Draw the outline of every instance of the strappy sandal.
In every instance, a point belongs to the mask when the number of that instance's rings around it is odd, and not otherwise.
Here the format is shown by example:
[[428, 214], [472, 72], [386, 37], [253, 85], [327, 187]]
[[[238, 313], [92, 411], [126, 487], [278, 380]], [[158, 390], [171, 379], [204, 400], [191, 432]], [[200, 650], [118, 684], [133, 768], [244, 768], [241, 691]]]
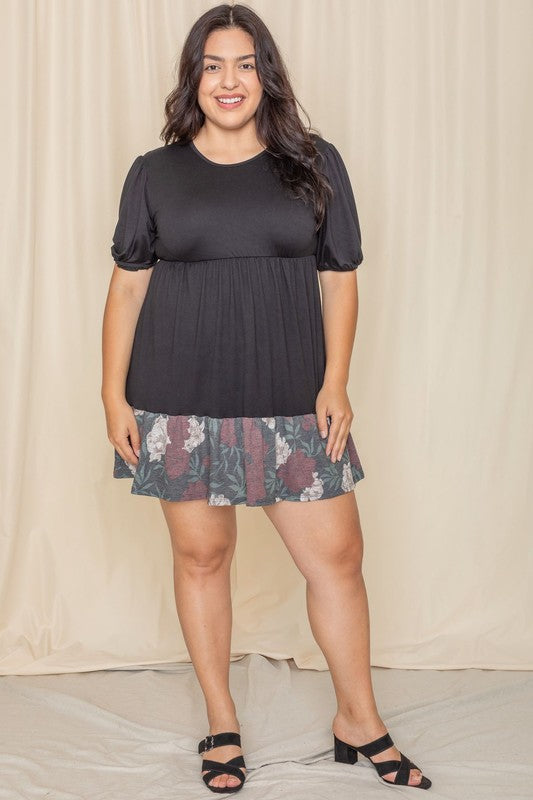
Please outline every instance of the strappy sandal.
[[[235, 792], [241, 789], [245, 781], [246, 776], [239, 767], [246, 767], [244, 759], [242, 755], [238, 755], [225, 762], [206, 759], [204, 758], [202, 762], [202, 771], [207, 770], [210, 771], [202, 775], [203, 780], [211, 791], [221, 793], [228, 793]], [[233, 732], [221, 732], [223, 733], [210, 734], [198, 743], [198, 754], [210, 750], [218, 746], [232, 744], [241, 747], [241, 738], [239, 733]], [[241, 781], [240, 785], [232, 786], [219, 787], [208, 784], [213, 779], [218, 774], [228, 774], [233, 775]]]
[[[422, 775], [420, 782], [416, 784], [408, 784], [411, 769], [420, 769], [406, 756], [400, 752], [401, 760], [391, 760], [376, 762], [371, 761], [377, 772], [381, 782], [390, 785], [405, 785], [415, 788], [428, 789], [432, 784], [430, 779]], [[358, 751], [368, 758], [381, 752], [394, 745], [393, 740], [388, 732], [382, 736], [364, 745], [357, 747], [350, 745], [334, 736], [334, 745], [335, 761], [352, 764], [356, 763], [358, 756]], [[397, 770], [394, 781], [388, 780], [381, 776]]]

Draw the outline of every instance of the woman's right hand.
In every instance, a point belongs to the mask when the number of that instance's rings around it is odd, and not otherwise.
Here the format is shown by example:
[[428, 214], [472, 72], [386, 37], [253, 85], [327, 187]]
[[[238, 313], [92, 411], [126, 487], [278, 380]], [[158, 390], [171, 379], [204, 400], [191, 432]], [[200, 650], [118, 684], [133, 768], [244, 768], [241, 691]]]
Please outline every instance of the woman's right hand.
[[138, 456], [140, 452], [140, 435], [138, 425], [132, 408], [124, 397], [120, 399], [104, 400], [108, 439], [122, 458], [127, 462], [135, 466], [138, 464]]

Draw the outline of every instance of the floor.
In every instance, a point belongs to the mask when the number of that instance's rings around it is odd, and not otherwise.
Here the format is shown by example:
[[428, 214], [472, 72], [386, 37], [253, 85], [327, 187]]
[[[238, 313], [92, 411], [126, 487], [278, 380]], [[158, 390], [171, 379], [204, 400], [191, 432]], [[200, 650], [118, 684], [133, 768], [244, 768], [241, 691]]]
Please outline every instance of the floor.
[[[44, 798], [51, 800], [179, 800], [214, 797], [200, 779], [201, 756], [197, 752], [198, 741], [208, 733], [203, 698], [191, 664], [165, 664], [70, 674], [0, 677], [0, 800]], [[427, 798], [458, 800], [531, 800], [533, 796], [533, 676], [532, 672], [481, 670], [401, 670], [372, 667], [373, 683], [380, 712], [394, 741], [433, 781]], [[419, 798], [420, 788], [383, 786], [370, 762], [362, 756], [356, 765], [336, 763], [333, 758], [333, 739], [330, 727], [336, 708], [329, 672], [298, 669], [291, 660], [276, 660], [250, 653], [231, 662], [230, 681], [239, 716], [244, 755], [249, 775], [238, 797], [262, 800], [359, 800], [399, 797]]]

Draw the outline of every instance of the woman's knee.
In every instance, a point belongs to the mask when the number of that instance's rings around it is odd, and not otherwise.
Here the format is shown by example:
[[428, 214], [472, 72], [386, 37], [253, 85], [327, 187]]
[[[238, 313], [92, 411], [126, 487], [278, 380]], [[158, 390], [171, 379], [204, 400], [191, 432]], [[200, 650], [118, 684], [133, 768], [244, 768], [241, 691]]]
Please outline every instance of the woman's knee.
[[330, 582], [336, 582], [345, 578], [352, 580], [362, 573], [363, 546], [362, 539], [354, 536], [347, 535], [336, 538], [332, 537], [326, 541], [321, 540], [320, 547], [313, 550], [313, 554], [307, 556], [304, 560], [304, 567], [302, 571], [309, 584], [315, 582], [321, 585], [325, 581]]
[[175, 566], [188, 575], [201, 577], [219, 572], [220, 570], [229, 571], [235, 547], [235, 542], [231, 534], [223, 535], [216, 533], [193, 531], [191, 536], [185, 537], [173, 537], [172, 542], [172, 547]]
[[162, 505], [169, 530], [174, 557], [184, 569], [194, 572], [204, 573], [218, 570], [231, 562], [236, 543], [236, 517], [234, 507], [212, 507], [201, 501], [188, 501], [170, 503], [166, 500]]
[[362, 571], [363, 547], [362, 538], [353, 536], [346, 536], [341, 539], [329, 543], [329, 545], [326, 549], [324, 562], [328, 568], [334, 570], [336, 574], [345, 574], [354, 575]]

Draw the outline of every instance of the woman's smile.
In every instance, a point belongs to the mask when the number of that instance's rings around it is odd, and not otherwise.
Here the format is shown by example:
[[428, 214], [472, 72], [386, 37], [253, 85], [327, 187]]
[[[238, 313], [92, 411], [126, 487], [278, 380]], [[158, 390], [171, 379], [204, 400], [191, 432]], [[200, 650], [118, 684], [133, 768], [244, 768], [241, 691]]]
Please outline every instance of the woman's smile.
[[218, 106], [227, 109], [231, 109], [239, 107], [243, 104], [245, 97], [241, 95], [219, 95], [215, 97]]

